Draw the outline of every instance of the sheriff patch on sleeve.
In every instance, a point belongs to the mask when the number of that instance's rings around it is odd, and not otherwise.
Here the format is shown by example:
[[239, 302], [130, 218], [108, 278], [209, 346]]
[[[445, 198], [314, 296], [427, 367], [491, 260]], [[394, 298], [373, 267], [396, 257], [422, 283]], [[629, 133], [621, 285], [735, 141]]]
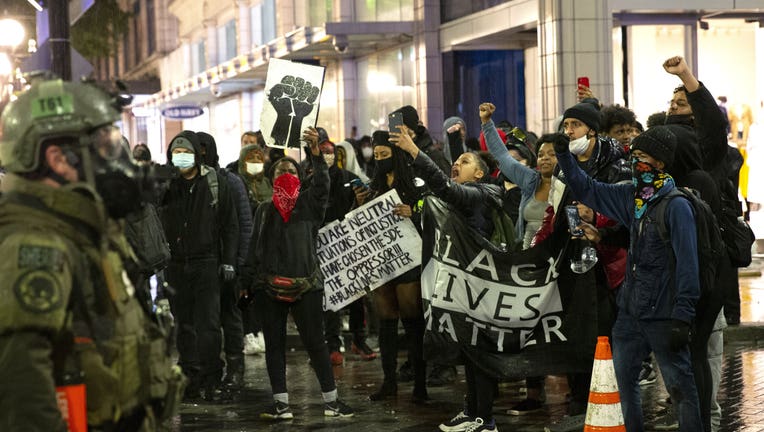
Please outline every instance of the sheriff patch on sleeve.
[[19, 248], [17, 265], [19, 269], [29, 268], [34, 269], [41, 269], [39, 268], [49, 269], [55, 272], [60, 272], [63, 266], [63, 256], [59, 250], [51, 247], [33, 245], [21, 245]]
[[62, 289], [55, 276], [49, 270], [35, 269], [23, 273], [16, 281], [14, 285], [14, 293], [20, 306], [28, 312], [36, 314], [42, 314], [54, 311], [62, 307], [63, 303], [63, 296]]

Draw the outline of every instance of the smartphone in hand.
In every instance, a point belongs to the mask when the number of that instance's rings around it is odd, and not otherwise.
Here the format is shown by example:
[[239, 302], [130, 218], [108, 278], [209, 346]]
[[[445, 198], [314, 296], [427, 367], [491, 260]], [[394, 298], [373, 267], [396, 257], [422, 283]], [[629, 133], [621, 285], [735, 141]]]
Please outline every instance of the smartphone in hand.
[[395, 112], [388, 115], [388, 124], [390, 132], [400, 133], [401, 132], [398, 126], [403, 125], [403, 118], [401, 112]]
[[580, 215], [579, 214], [577, 205], [565, 205], [565, 211], [567, 218], [570, 231], [573, 236], [578, 237], [583, 237], [584, 233], [582, 229], [577, 228], [581, 223]]
[[348, 183], [344, 185], [347, 187], [353, 187], [351, 188], [361, 187], [365, 189], [369, 187], [359, 178], [354, 178]]
[[590, 88], [590, 82], [588, 77], [582, 76], [583, 77], [578, 77], [577, 80], [578, 85], [588, 87], [586, 88]]

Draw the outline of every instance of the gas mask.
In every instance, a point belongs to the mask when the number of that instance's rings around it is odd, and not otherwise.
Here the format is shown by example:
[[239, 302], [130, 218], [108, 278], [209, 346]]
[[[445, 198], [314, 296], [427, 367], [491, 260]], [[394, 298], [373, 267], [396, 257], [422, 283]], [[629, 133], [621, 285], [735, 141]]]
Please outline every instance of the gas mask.
[[89, 152], [85, 153], [85, 165], [89, 165], [87, 159], [90, 159], [93, 180], [96, 189], [103, 201], [110, 217], [115, 218], [122, 218], [141, 207], [142, 202], [151, 200], [155, 189], [163, 181], [169, 181], [174, 177], [177, 170], [171, 167], [158, 167], [148, 164], [136, 164], [129, 153], [127, 142], [122, 137], [118, 128], [108, 125], [99, 128], [90, 134]]

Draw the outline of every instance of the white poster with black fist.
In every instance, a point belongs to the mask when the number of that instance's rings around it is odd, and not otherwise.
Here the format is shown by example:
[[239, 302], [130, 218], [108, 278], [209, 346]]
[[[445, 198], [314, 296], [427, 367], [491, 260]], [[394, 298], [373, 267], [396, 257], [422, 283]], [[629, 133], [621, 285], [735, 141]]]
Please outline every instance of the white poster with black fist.
[[279, 148], [299, 148], [302, 131], [311, 126], [315, 126], [319, 109], [319, 104], [325, 69], [324, 67], [310, 65], [278, 59], [270, 59], [265, 88], [267, 99], [263, 104], [260, 127], [267, 146]]

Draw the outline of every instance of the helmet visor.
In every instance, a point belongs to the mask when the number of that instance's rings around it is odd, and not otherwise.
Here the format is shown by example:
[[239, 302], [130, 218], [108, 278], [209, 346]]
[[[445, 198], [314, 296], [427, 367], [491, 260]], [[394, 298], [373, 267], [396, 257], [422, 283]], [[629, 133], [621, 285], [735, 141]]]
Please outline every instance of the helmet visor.
[[122, 142], [122, 136], [120, 131], [117, 127], [110, 125], [106, 125], [97, 129], [90, 134], [91, 142], [98, 155], [105, 160], [109, 161], [117, 159], [123, 151]]

